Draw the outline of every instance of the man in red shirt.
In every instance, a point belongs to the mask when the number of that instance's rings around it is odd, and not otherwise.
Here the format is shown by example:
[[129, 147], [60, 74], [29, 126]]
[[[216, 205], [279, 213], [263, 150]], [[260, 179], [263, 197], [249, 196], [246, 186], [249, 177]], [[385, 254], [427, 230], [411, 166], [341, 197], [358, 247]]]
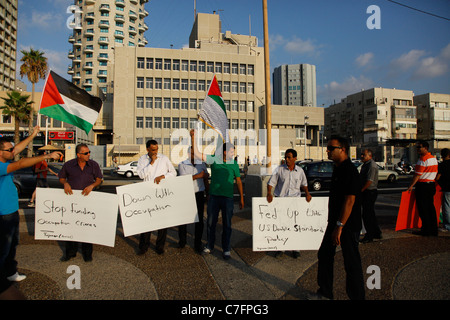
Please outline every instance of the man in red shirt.
[[425, 141], [419, 141], [417, 144], [417, 150], [420, 157], [415, 167], [415, 175], [407, 191], [411, 192], [415, 186], [416, 203], [418, 210], [419, 216], [422, 222], [421, 230], [417, 232], [412, 232], [415, 234], [425, 236], [437, 236], [438, 230], [436, 211], [434, 205], [434, 196], [436, 192], [435, 180], [438, 170], [438, 163], [436, 158], [428, 151], [430, 145]]
[[[49, 186], [47, 180], [47, 172], [49, 172], [57, 177], [57, 173], [50, 169], [46, 161], [45, 160], [33, 166], [32, 168], [37, 175], [36, 182], [36, 188], [40, 187], [43, 188], [48, 188]], [[35, 190], [32, 195], [30, 202], [29, 201], [28, 207], [34, 207], [35, 205], [34, 201], [36, 196], [36, 190]], [[45, 150], [44, 152], [40, 152], [39, 156], [45, 154]]]

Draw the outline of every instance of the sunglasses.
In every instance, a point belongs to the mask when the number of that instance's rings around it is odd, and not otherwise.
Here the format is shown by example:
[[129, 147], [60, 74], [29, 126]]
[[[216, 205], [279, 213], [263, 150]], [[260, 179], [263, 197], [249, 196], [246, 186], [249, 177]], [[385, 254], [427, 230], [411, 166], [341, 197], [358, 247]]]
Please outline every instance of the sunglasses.
[[90, 154], [90, 151], [84, 153], [80, 153], [78, 154], [86, 155]]
[[14, 149], [14, 147], [10, 147], [12, 148], [0, 150], [3, 151], [12, 152]]
[[342, 149], [342, 147], [338, 146], [327, 146], [327, 150], [330, 151], [334, 151], [336, 149]]

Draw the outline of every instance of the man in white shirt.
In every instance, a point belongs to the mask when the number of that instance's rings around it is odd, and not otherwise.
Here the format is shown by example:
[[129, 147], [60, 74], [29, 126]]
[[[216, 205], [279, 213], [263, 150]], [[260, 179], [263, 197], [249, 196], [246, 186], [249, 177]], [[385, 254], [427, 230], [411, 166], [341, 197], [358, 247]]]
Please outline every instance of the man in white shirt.
[[[279, 166], [268, 181], [267, 188], [267, 194], [266, 198], [269, 203], [273, 201], [273, 196], [278, 197], [301, 197], [301, 191], [305, 192], [307, 202], [311, 201], [311, 196], [308, 189], [307, 179], [303, 169], [296, 165], [295, 163], [297, 159], [297, 152], [293, 149], [287, 149], [285, 153], [285, 164]], [[296, 258], [299, 256], [299, 251], [293, 251], [293, 257]], [[282, 254], [278, 250], [277, 255]], [[273, 195], [272, 196], [272, 189], [274, 188]]]
[[[158, 143], [154, 140], [149, 140], [146, 144], [148, 153], [140, 157], [138, 161], [137, 170], [139, 177], [145, 181], [154, 181], [157, 185], [163, 179], [169, 177], [175, 177], [177, 174], [175, 169], [167, 156], [158, 153]], [[156, 251], [159, 255], [164, 253], [164, 247], [167, 235], [167, 229], [159, 229], [156, 241]], [[140, 234], [139, 249], [138, 254], [142, 255], [147, 252], [150, 244], [150, 240], [151, 232]]]
[[[205, 162], [203, 162], [194, 159], [194, 150], [189, 146], [188, 153], [191, 157], [181, 162], [178, 167], [179, 171], [179, 175], [192, 175], [193, 182], [199, 220], [195, 225], [195, 229], [194, 248], [197, 253], [201, 253], [203, 249], [202, 243], [202, 239], [204, 224], [203, 218], [204, 214], [205, 196], [205, 191], [208, 195], [209, 186], [209, 182], [208, 180], [209, 176]], [[186, 236], [187, 234], [186, 225], [180, 225], [178, 230], [179, 234], [179, 244], [180, 248], [184, 247], [186, 243]]]

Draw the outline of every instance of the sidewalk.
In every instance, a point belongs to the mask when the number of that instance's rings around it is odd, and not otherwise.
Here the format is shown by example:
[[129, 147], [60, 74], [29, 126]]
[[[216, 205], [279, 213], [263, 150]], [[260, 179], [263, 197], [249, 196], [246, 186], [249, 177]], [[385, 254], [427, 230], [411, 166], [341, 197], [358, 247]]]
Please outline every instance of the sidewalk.
[[[317, 251], [302, 251], [298, 259], [292, 258], [288, 252], [276, 258], [273, 252], [252, 252], [251, 209], [236, 210], [233, 219], [232, 260], [223, 261], [220, 248], [207, 256], [197, 255], [193, 249], [193, 226], [188, 226], [188, 244], [183, 250], [177, 247], [178, 236], [176, 227], [169, 229], [165, 254], [157, 255], [154, 250], [155, 232], [151, 239], [153, 246], [143, 257], [136, 255], [138, 236], [124, 238], [119, 218], [115, 248], [94, 245], [93, 262], [85, 263], [80, 253], [68, 262], [59, 262], [63, 250], [56, 241], [34, 241], [34, 209], [21, 209], [21, 238], [17, 253], [19, 272], [26, 274], [28, 279], [15, 285], [32, 300], [305, 300], [307, 293], [316, 291]], [[450, 283], [448, 277], [450, 269], [450, 233], [439, 233], [439, 237], [421, 237], [413, 235], [408, 231], [394, 232], [395, 220], [391, 215], [398, 209], [394, 202], [381, 204], [378, 209], [382, 217], [383, 239], [372, 243], [360, 245], [364, 272], [371, 265], [379, 266], [381, 273], [381, 289], [366, 290], [366, 299], [371, 300], [395, 300], [410, 299], [433, 300], [450, 299]], [[335, 296], [337, 300], [346, 299], [342, 256], [339, 251], [336, 255], [335, 274]], [[68, 267], [78, 266], [81, 277], [81, 289], [68, 289], [67, 282], [73, 273]], [[372, 274], [365, 274], [365, 280]], [[221, 231], [219, 224], [217, 233]]]

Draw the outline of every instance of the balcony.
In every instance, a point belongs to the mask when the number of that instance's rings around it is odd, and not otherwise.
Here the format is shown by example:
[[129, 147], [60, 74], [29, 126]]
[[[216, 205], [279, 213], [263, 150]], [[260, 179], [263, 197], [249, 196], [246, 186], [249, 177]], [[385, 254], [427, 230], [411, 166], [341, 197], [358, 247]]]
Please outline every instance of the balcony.
[[76, 56], [73, 60], [74, 63], [80, 63], [81, 62], [81, 58], [79, 55], [77, 58]]
[[73, 44], [74, 47], [81, 47], [82, 45], [81, 40], [79, 40], [74, 43]]
[[94, 16], [96, 15], [92, 12], [90, 12], [86, 14], [84, 20], [85, 18], [85, 22], [86, 21], [94, 20], [95, 18]]
[[93, 47], [91, 46], [92, 47], [87, 47], [84, 49], [84, 53], [93, 53], [94, 51]]
[[123, 0], [116, 0], [115, 2], [116, 6], [123, 7], [125, 7], [125, 1]]
[[68, 69], [67, 73], [73, 75], [74, 73], [73, 67], [71, 66], [69, 66]]
[[92, 70], [93, 68], [93, 67], [92, 63], [86, 63], [83, 65], [83, 69], [86, 70]]
[[84, 37], [93, 37], [94, 35], [94, 31], [91, 29], [87, 30], [84, 32]]
[[99, 54], [97, 59], [99, 60], [97, 61], [108, 61], [108, 55], [103, 53]]
[[130, 0], [130, 3], [135, 4], [135, 5], [138, 4], [138, 0]]
[[107, 73], [105, 72], [99, 71], [97, 75], [98, 78], [107, 78]]
[[101, 28], [109, 28], [110, 26], [109, 21], [105, 20], [101, 20], [98, 25]]
[[69, 51], [68, 56], [69, 59], [73, 59], [75, 56], [73, 51]]
[[133, 20], [136, 20], [138, 17], [136, 13], [134, 11], [130, 10], [129, 13], [129, 18]]
[[69, 43], [74, 43], [76, 41], [74, 36], [72, 35], [70, 36], [69, 37], [69, 41], [68, 39]]
[[124, 15], [118, 14], [116, 14], [115, 17], [115, 21], [117, 22], [124, 23], [125, 21]]
[[137, 31], [135, 27], [129, 26], [129, 29], [128, 30], [130, 34], [135, 35], [137, 34]]
[[123, 32], [119, 31], [116, 31], [114, 34], [115, 38], [124, 39], [124, 35]]
[[147, 16], [148, 16], [148, 12], [145, 10], [139, 9], [139, 16], [141, 19]]
[[95, 4], [95, 0], [86, 0], [85, 3], [87, 5], [91, 5]]
[[100, 37], [98, 41], [99, 44], [104, 45], [109, 44], [109, 38], [107, 37]]
[[110, 8], [109, 4], [101, 4], [100, 8], [99, 9], [100, 11], [105, 12], [110, 12]]

